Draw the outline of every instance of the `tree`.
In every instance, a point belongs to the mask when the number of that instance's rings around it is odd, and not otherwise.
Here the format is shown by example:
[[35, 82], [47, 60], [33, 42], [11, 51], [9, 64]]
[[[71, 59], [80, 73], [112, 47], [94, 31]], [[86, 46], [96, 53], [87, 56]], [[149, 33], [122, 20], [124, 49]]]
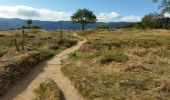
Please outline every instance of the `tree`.
[[151, 13], [147, 15], [145, 15], [142, 19], [142, 25], [146, 28], [144, 29], [153, 28], [154, 27], [154, 23], [156, 20], [155, 19], [155, 15]]
[[96, 16], [93, 14], [93, 12], [87, 9], [79, 9], [78, 11], [71, 16], [71, 18], [74, 24], [75, 23], [80, 23], [82, 27], [82, 30], [85, 30], [85, 26], [89, 23], [95, 23], [97, 20]]
[[[170, 13], [170, 0], [161, 0], [161, 6], [160, 4], [159, 9], [163, 10], [162, 11], [162, 13]], [[159, 0], [152, 0], [153, 2], [157, 2]]]
[[33, 19], [29, 19], [25, 22], [27, 22], [29, 29], [31, 28], [32, 20]]
[[21, 42], [22, 50], [24, 50], [24, 46], [25, 36], [25, 32], [26, 31], [22, 30], [22, 41]]
[[14, 42], [15, 46], [17, 51], [19, 52], [20, 51], [18, 46], [17, 39], [15, 37]]
[[142, 25], [146, 28], [144, 29], [150, 28], [154, 29], [157, 28], [157, 24], [160, 19], [164, 17], [163, 16], [162, 14], [155, 13], [151, 13], [147, 15], [145, 15], [142, 19]]

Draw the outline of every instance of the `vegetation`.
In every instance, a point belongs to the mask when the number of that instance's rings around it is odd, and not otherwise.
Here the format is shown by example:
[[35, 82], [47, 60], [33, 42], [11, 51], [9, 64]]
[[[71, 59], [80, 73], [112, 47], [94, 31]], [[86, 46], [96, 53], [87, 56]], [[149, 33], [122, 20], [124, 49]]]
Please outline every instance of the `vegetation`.
[[[140, 22], [134, 23], [124, 27], [128, 29], [110, 29], [106, 24], [99, 25], [94, 29], [85, 30], [85, 26], [90, 23], [95, 23], [97, 19], [93, 12], [87, 9], [80, 9], [75, 13], [71, 17], [72, 22], [81, 24], [83, 31], [73, 31], [82, 37], [88, 40], [79, 50], [70, 54], [67, 60], [61, 60], [63, 66], [62, 68], [62, 72], [71, 79], [74, 85], [84, 97], [86, 100], [168, 100], [170, 97], [170, 30], [170, 18], [164, 16], [165, 13], [170, 13], [170, 0], [162, 0], [162, 4], [158, 7], [162, 10], [162, 13], [151, 13], [144, 16]], [[76, 44], [79, 39], [69, 34], [71, 30], [53, 30], [47, 31], [36, 25], [32, 26], [31, 25], [33, 21], [29, 18], [26, 22], [29, 27], [22, 27], [22, 30], [16, 30], [12, 29], [9, 31], [0, 31], [0, 96], [4, 95], [11, 87], [26, 76], [35, 65], [46, 59], [55, 55], [61, 51]], [[40, 86], [34, 91], [36, 95], [35, 100], [62, 100], [61, 93], [56, 83], [53, 80], [49, 79], [39, 85]], [[153, 2], [157, 2], [157, 0], [153, 0]], [[158, 30], [152, 30], [154, 29], [160, 29]]]
[[69, 32], [64, 30], [63, 31], [63, 39], [61, 43], [60, 33], [61, 32], [57, 30], [53, 31], [49, 31], [36, 29], [37, 30], [31, 29], [28, 30], [16, 30], [4, 31], [0, 31], [0, 80], [1, 78], [0, 85], [0, 96], [2, 96], [8, 89], [19, 81], [24, 78], [24, 76], [28, 74], [30, 70], [34, 68], [34, 66], [41, 62], [41, 61], [53, 56], [63, 50], [76, 44], [79, 39], [71, 35], [67, 34]]
[[41, 83], [37, 89], [36, 88], [34, 92], [36, 95], [35, 99], [32, 100], [62, 100], [61, 92], [58, 87], [56, 83], [52, 80], [51, 79], [47, 79], [46, 81]]
[[109, 29], [109, 26], [108, 26], [104, 24], [96, 26], [97, 29]]
[[37, 25], [32, 25], [34, 26], [30, 26], [30, 28], [28, 27], [22, 26], [21, 30], [22, 29], [43, 29], [41, 27]]
[[80, 33], [81, 36], [88, 39], [88, 42], [85, 44], [77, 51], [69, 55], [69, 59], [65, 61], [64, 66], [62, 69], [63, 73], [70, 78], [75, 86], [80, 92], [87, 100], [133, 100], [168, 100], [170, 97], [170, 79], [169, 81], [170, 74], [169, 69], [170, 71], [170, 48], [169, 50], [170, 42], [170, 30], [152, 30], [130, 29], [115, 29], [113, 30], [85, 30], [89, 34], [84, 34]]
[[87, 9], [79, 9], [78, 11], [71, 16], [71, 18], [74, 24], [75, 23], [80, 23], [82, 27], [82, 30], [85, 30], [85, 26], [89, 23], [95, 23], [97, 19], [96, 18], [96, 17], [93, 13], [93, 12]]
[[[159, 9], [163, 10], [160, 12], [162, 13], [150, 13], [146, 15], [143, 17], [141, 22], [139, 22], [132, 24], [128, 25], [122, 28], [130, 28], [134, 27], [132, 28], [145, 29], [170, 29], [170, 18], [164, 15], [167, 13], [169, 14], [170, 12], [170, 0], [161, 0], [161, 6], [160, 4]], [[154, 2], [158, 2], [158, 0], [151, 0]]]
[[34, 25], [30, 27], [32, 28], [30, 29], [41, 29], [41, 27], [36, 25]]
[[[159, 7], [159, 9], [163, 10], [162, 11], [162, 13], [166, 13], [166, 12], [170, 13], [170, 0], [161, 0], [162, 3]], [[157, 2], [159, 0], [153, 0], [153, 2]]]
[[33, 19], [29, 19], [26, 21], [28, 25], [29, 30], [31, 28], [32, 20]]
[[110, 62], [114, 62], [112, 61], [119, 62], [125, 62], [129, 60], [128, 56], [127, 56], [123, 54], [119, 54], [117, 53], [113, 55], [109, 55], [105, 56], [102, 60], [101, 58], [101, 63], [106, 64], [104, 63]]
[[157, 19], [158, 21], [159, 15], [158, 14], [154, 14], [150, 13], [151, 14], [145, 15], [142, 19], [142, 24], [145, 28], [145, 29], [149, 28], [153, 28], [154, 29], [156, 25], [155, 26]]
[[134, 27], [132, 28], [145, 29], [170, 29], [170, 18], [166, 17], [165, 17], [161, 14], [155, 13], [151, 13], [147, 15], [145, 15], [142, 19], [142, 21], [137, 23], [131, 24], [127, 26], [123, 27], [126, 28], [131, 28]]

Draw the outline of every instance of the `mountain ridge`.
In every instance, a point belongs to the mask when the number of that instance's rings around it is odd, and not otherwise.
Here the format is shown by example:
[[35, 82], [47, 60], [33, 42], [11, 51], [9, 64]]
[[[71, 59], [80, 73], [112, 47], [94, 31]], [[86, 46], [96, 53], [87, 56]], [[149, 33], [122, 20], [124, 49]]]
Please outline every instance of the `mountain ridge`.
[[[64, 29], [81, 29], [81, 25], [79, 24], [74, 24], [70, 21], [47, 21], [33, 20], [32, 26], [33, 25], [37, 25], [44, 29], [50, 30], [59, 29], [62, 27]], [[0, 18], [0, 30], [5, 30], [14, 29], [21, 28], [23, 26], [27, 26], [26, 20], [17, 18], [10, 18], [12, 19], [4, 18]], [[95, 28], [97, 25], [104, 24], [108, 25], [110, 28], [115, 28], [125, 26], [134, 22], [95, 22], [97, 23], [87, 24], [86, 28]]]

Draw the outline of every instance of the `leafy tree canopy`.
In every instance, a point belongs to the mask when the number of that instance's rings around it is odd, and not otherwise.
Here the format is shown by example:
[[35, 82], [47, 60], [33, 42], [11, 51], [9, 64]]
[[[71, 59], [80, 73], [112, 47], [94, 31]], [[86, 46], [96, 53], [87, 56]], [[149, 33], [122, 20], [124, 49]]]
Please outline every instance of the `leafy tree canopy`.
[[[170, 0], [161, 0], [161, 6], [160, 4], [159, 9], [163, 10], [162, 11], [162, 13], [167, 13], [165, 12], [170, 13]], [[151, 0], [154, 2], [158, 2], [158, 0]]]
[[27, 22], [27, 24], [32, 24], [32, 19], [28, 19]]
[[89, 23], [95, 23], [97, 20], [96, 16], [93, 14], [93, 12], [87, 9], [79, 9], [78, 11], [71, 16], [72, 21], [75, 23], [80, 23], [82, 26], [82, 30], [84, 30], [85, 26]]

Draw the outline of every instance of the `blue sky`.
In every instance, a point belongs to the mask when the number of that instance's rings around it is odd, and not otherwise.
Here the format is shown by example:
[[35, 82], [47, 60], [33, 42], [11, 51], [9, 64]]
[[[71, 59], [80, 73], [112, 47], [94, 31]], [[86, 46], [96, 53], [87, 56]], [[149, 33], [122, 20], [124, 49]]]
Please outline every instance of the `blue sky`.
[[[105, 22], [112, 21], [139, 21], [144, 15], [149, 13], [158, 11], [157, 6], [158, 8], [158, 4], [156, 4], [152, 3], [152, 0], [2, 0], [4, 1], [0, 1], [0, 17], [15, 18], [25, 18], [23, 19], [29, 18], [43, 20], [49, 20], [53, 21], [64, 20], [70, 20], [69, 18], [73, 12], [80, 8], [86, 8], [92, 10], [98, 17], [99, 21], [107, 21]], [[47, 12], [47, 14], [42, 14], [44, 8]], [[36, 13], [37, 11], [37, 16], [33, 13]], [[22, 11], [19, 10], [23, 9], [22, 10]], [[17, 11], [12, 11], [15, 10]]]

